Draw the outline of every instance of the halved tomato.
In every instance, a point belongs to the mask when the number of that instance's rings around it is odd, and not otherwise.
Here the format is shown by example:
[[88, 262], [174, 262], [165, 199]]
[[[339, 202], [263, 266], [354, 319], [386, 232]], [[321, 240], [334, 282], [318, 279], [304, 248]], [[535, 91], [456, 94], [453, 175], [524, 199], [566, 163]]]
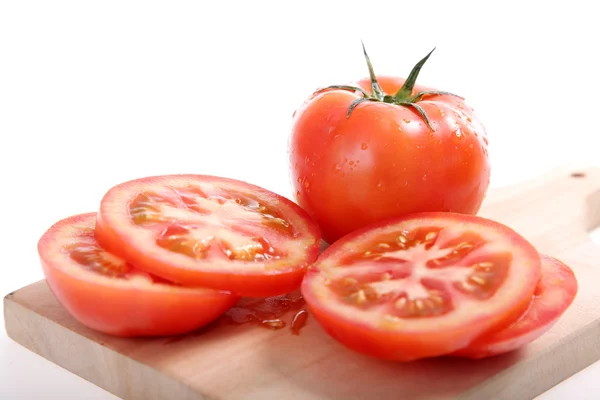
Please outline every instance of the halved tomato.
[[231, 179], [199, 175], [170, 175], [151, 177], [127, 182], [111, 188], [103, 198], [97, 218], [96, 235], [100, 244], [144, 270], [183, 285], [229, 290], [241, 296], [264, 297], [287, 293], [299, 288], [307, 266], [318, 257], [321, 238], [319, 229], [306, 212], [290, 200], [257, 186]]
[[421, 213], [387, 221], [347, 235], [328, 248], [308, 271], [302, 284], [302, 294], [315, 318], [329, 334], [350, 349], [378, 358], [401, 361], [407, 361], [446, 354], [465, 347], [481, 335], [500, 330], [517, 320], [530, 304], [536, 285], [540, 278], [540, 258], [534, 247], [524, 238], [506, 226], [480, 217], [451, 213]]
[[495, 334], [477, 340], [466, 348], [454, 353], [453, 355], [477, 359], [510, 352], [530, 343], [537, 339], [554, 326], [575, 299], [578, 289], [578, 283], [572, 270], [562, 262], [552, 257], [542, 254], [542, 277], [537, 287], [531, 306], [519, 320], [507, 328]]
[[197, 329], [216, 319], [234, 305], [239, 298], [228, 292], [197, 288], [186, 288], [173, 285], [160, 278], [141, 271], [100, 247], [94, 239], [95, 212], [73, 216], [59, 221], [47, 230], [38, 242], [38, 249], [44, 274], [49, 287], [58, 300], [73, 317], [87, 327], [108, 334], [125, 337], [138, 336], [159, 336], [186, 333]]

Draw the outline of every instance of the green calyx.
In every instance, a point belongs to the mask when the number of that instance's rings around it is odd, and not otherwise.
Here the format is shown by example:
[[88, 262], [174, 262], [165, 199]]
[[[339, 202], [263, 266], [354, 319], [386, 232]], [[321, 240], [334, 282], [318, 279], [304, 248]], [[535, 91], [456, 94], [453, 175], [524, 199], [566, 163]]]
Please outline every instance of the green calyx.
[[443, 91], [422, 91], [412, 95], [413, 89], [421, 69], [435, 49], [431, 50], [427, 55], [414, 66], [404, 84], [394, 95], [386, 94], [381, 88], [377, 81], [375, 73], [369, 57], [366, 51], [364, 44], [362, 44], [364, 56], [368, 67], [371, 84], [371, 95], [360, 87], [347, 85], [332, 85], [318, 91], [319, 92], [331, 89], [347, 90], [360, 93], [362, 97], [357, 99], [352, 102], [345, 117], [349, 118], [355, 108], [360, 104], [366, 102], [382, 102], [399, 106], [410, 107], [417, 111], [430, 130], [434, 130], [423, 108], [417, 103], [425, 97], [432, 95], [448, 95], [463, 98], [451, 93]]

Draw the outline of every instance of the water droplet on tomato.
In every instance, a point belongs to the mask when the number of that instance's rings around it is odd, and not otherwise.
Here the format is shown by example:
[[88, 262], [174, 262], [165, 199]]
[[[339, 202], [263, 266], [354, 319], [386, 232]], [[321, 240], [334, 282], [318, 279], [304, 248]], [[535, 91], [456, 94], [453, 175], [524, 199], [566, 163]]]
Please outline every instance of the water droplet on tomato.
[[409, 119], [405, 118], [404, 117], [403, 121], [408, 124], [409, 123], [411, 122]]
[[301, 194], [300, 191], [296, 191], [296, 198], [300, 198]]
[[299, 171], [299, 167], [298, 163], [295, 163], [295, 167], [294, 167], [296, 171]]
[[486, 145], [490, 144], [488, 143], [488, 139], [485, 137], [483, 137], [483, 140], [485, 144]]
[[354, 165], [354, 161], [352, 160], [350, 161], [349, 162], [350, 167], [351, 166]]
[[308, 180], [304, 180], [304, 181], [303, 185], [305, 189], [308, 189], [310, 186], [310, 184]]
[[470, 146], [468, 147], [473, 148], [474, 147], [472, 143], [468, 145]]
[[408, 182], [409, 181], [405, 180], [404, 185], [404, 187], [407, 187], [408, 186]]
[[384, 185], [382, 181], [378, 181], [377, 185], [376, 185], [378, 190], [383, 191], [384, 189]]
[[303, 179], [302, 177], [298, 177], [297, 180], [298, 183], [302, 183]]
[[307, 165], [310, 161], [310, 159], [307, 155], [305, 158], [305, 162]]
[[425, 173], [422, 179], [424, 181], [428, 180], [427, 179], [427, 175]]
[[368, 144], [366, 143], [362, 143], [361, 145], [361, 149], [364, 150], [368, 149]]
[[333, 166], [333, 170], [337, 172], [341, 171], [341, 165], [339, 164], [334, 164]]

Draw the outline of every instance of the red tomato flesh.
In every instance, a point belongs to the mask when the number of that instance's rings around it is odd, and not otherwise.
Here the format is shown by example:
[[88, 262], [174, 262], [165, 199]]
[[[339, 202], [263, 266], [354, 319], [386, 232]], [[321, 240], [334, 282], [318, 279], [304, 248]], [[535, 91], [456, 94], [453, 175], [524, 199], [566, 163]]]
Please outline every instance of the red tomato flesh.
[[160, 336], [186, 333], [197, 329], [216, 319], [236, 303], [237, 297], [228, 292], [198, 288], [186, 288], [173, 285], [158, 277], [141, 271], [125, 261], [101, 248], [94, 239], [95, 213], [88, 213], [70, 217], [58, 222], [45, 232], [37, 245], [44, 274], [49, 287], [60, 303], [74, 318], [87, 327], [111, 335], [124, 337], [139, 336]]
[[232, 179], [198, 175], [172, 175], [144, 178], [117, 185], [108, 191], [102, 200], [97, 218], [96, 237], [103, 246], [145, 271], [186, 286], [198, 286], [231, 291], [240, 296], [265, 297], [288, 293], [299, 288], [307, 266], [313, 262], [318, 255], [321, 240], [318, 227], [301, 208], [289, 200], [265, 189]]
[[378, 358], [401, 361], [407, 361], [446, 354], [464, 348], [482, 335], [501, 330], [516, 321], [529, 306], [537, 283], [541, 277], [539, 255], [530, 243], [511, 229], [496, 222], [478, 217], [451, 213], [422, 213], [388, 221], [351, 233], [330, 246], [307, 272], [302, 287], [302, 293], [314, 317], [331, 336], [347, 347], [361, 353]]
[[577, 280], [572, 270], [562, 262], [552, 257], [541, 254], [542, 277], [537, 287], [534, 298], [529, 308], [521, 318], [506, 329], [492, 335], [477, 340], [466, 348], [454, 353], [453, 355], [477, 359], [507, 353], [518, 349], [532, 342], [537, 339], [554, 326], [575, 299], [578, 289]]

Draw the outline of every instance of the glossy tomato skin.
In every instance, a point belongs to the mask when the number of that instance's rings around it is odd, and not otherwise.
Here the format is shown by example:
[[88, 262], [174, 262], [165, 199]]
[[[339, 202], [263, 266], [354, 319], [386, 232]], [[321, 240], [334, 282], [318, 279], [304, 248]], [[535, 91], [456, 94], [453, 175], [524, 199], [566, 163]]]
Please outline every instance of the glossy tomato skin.
[[539, 283], [531, 305], [521, 318], [509, 327], [491, 335], [480, 338], [466, 348], [453, 353], [453, 356], [479, 359], [507, 353], [517, 350], [531, 343], [539, 338], [553, 327], [574, 301], [578, 291], [578, 284], [574, 272], [565, 264], [555, 258], [544, 254], [540, 254], [542, 262], [542, 277]]
[[[474, 214], [478, 212], [489, 186], [490, 170], [485, 129], [473, 111], [462, 99], [448, 95], [428, 96], [418, 103], [426, 113], [435, 131], [431, 131], [413, 108], [378, 102], [365, 102], [356, 107], [348, 119], [346, 115], [351, 103], [361, 96], [345, 90], [327, 90], [311, 97], [295, 113], [289, 146], [291, 178], [296, 201], [315, 218], [321, 229], [324, 239], [329, 243], [354, 230], [382, 220], [417, 212], [440, 211]], [[404, 84], [404, 78], [377, 77], [385, 93], [394, 93]], [[357, 84], [370, 93], [370, 82], [364, 78]], [[416, 85], [412, 94], [431, 88]]]
[[[63, 248], [57, 244], [64, 232], [77, 233], [72, 231], [83, 228], [93, 229], [95, 213], [87, 213], [67, 218], [56, 223], [41, 237], [38, 246], [42, 267], [48, 286], [59, 302], [73, 318], [85, 326], [96, 331], [119, 337], [145, 337], [175, 335], [193, 331], [215, 320], [235, 304], [240, 298], [224, 291], [184, 288], [164, 283], [158, 284], [152, 283], [146, 278], [140, 278], [144, 282], [112, 278], [86, 271], [69, 260]], [[90, 244], [89, 237], [84, 242]], [[149, 275], [141, 273], [141, 277]]]
[[[403, 362], [452, 354], [466, 347], [481, 337], [495, 334], [502, 331], [517, 321], [528, 309], [537, 284], [541, 278], [540, 258], [535, 248], [515, 231], [497, 222], [479, 217], [454, 213], [432, 212], [421, 213], [383, 221], [357, 230], [343, 237], [323, 252], [315, 263], [307, 272], [302, 285], [302, 294], [312, 314], [326, 333], [348, 349], [373, 358]], [[503, 305], [496, 304], [495, 311], [485, 311], [477, 318], [469, 317], [469, 321], [452, 321], [453, 329], [444, 329], [441, 323], [434, 329], [421, 330], [411, 328], [408, 322], [397, 331], [385, 318], [376, 322], [367, 323], [339, 308], [339, 299], [327, 291], [317, 282], [322, 278], [330, 259], [337, 260], [334, 264], [343, 265], [342, 259], [362, 251], [360, 242], [363, 237], [381, 229], [385, 230], [406, 220], [415, 221], [423, 226], [435, 226], [435, 219], [452, 219], [456, 225], [470, 224], [494, 231], [505, 239], [505, 243], [511, 243], [513, 256], [519, 260], [512, 268], [512, 283], [519, 287], [509, 296], [504, 295]], [[478, 312], [486, 308], [484, 300]], [[321, 282], [328, 282], [327, 277]]]

